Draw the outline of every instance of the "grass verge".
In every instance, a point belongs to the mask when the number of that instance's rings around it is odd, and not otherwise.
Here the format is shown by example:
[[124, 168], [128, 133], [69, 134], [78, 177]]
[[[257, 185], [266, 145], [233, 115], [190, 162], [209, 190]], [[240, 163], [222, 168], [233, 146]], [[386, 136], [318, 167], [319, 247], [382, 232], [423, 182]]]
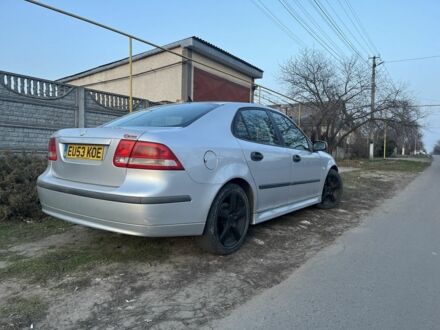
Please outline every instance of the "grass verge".
[[11, 278], [22, 278], [32, 282], [45, 282], [51, 279], [58, 279], [77, 270], [86, 270], [92, 267], [114, 263], [123, 263], [133, 261], [145, 262], [152, 261], [160, 261], [168, 257], [169, 251], [169, 245], [166, 240], [152, 239], [114, 234], [104, 233], [93, 238], [85, 245], [65, 247], [38, 257], [20, 259], [0, 270], [0, 280]]
[[0, 222], [0, 249], [4, 248], [13, 244], [33, 241], [41, 239], [50, 235], [63, 233], [73, 226], [70, 223], [52, 218], [53, 217], [47, 217], [40, 221], [30, 222], [8, 221], [4, 221]]
[[412, 172], [416, 173], [422, 171], [431, 165], [431, 160], [421, 161], [405, 160], [387, 159], [385, 160], [381, 159], [369, 161], [370, 160], [358, 160], [344, 160], [338, 161], [338, 166], [352, 167], [359, 168], [363, 170], [378, 171], [391, 171]]

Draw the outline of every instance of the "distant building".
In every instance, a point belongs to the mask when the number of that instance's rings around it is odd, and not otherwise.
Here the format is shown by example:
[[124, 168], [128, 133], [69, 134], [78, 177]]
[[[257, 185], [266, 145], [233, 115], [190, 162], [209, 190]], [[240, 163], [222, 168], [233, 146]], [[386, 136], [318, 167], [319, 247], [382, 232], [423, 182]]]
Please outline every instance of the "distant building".
[[[155, 49], [133, 56], [133, 96], [158, 102], [163, 101], [177, 102], [184, 101], [237, 101], [248, 102], [253, 101], [253, 91], [252, 87], [255, 79], [262, 78], [263, 74], [262, 70], [235, 56], [197, 37], [191, 37], [163, 46], [167, 49], [213, 67], [214, 69], [190, 61], [159, 49]], [[60, 82], [81, 86], [103, 91], [127, 95], [129, 88], [128, 78], [129, 68], [129, 59], [125, 58], [117, 61], [99, 66], [58, 80]]]

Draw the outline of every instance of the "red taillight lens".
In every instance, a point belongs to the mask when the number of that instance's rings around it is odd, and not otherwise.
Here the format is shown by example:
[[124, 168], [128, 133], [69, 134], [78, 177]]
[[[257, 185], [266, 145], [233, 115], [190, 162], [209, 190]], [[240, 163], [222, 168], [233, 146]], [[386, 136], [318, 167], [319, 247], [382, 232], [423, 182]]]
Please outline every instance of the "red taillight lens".
[[48, 160], [52, 161], [56, 161], [57, 160], [56, 143], [56, 139], [57, 138], [54, 137], [50, 138], [48, 146]]
[[172, 151], [167, 146], [158, 143], [138, 141], [126, 140], [121, 140], [115, 152], [113, 163], [118, 167], [122, 167], [157, 170], [183, 170], [184, 168]]
[[137, 141], [129, 140], [121, 140], [118, 145], [114, 155], [113, 162], [115, 166], [120, 167], [127, 167], [132, 150], [136, 142]]

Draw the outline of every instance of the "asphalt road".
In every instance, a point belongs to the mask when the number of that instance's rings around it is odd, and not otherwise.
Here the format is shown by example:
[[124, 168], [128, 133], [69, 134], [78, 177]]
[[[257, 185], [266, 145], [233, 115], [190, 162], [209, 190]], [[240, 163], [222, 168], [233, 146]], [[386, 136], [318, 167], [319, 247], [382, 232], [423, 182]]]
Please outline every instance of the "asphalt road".
[[210, 325], [216, 329], [398, 329], [440, 329], [440, 157], [437, 157], [430, 167], [394, 197], [372, 211], [361, 225], [343, 235], [331, 246], [321, 251], [279, 285], [262, 293], [238, 308], [228, 317]]

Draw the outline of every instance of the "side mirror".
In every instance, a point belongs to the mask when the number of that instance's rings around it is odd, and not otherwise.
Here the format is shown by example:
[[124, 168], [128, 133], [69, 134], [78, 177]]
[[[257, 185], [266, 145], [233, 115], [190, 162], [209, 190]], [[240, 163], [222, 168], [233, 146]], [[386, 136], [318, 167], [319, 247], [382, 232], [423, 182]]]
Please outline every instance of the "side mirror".
[[313, 151], [326, 151], [328, 148], [327, 142], [325, 141], [318, 140], [313, 143]]

